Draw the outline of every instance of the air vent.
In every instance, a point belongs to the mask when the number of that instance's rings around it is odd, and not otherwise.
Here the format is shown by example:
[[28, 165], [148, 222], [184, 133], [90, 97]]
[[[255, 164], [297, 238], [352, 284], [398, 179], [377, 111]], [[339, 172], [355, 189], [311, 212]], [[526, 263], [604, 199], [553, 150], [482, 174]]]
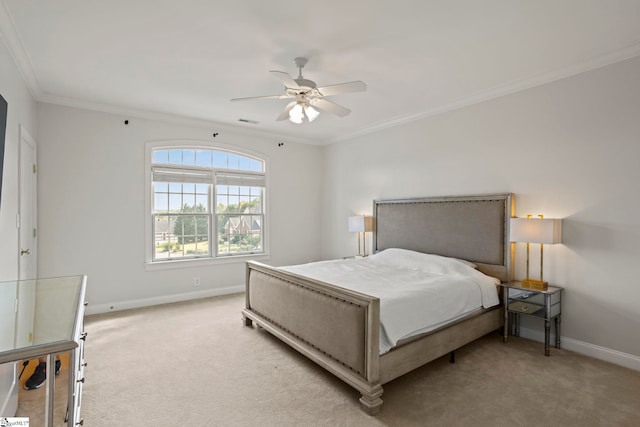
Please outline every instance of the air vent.
[[241, 119], [243, 118], [237, 120], [240, 122], [252, 124], [258, 124], [259, 122], [254, 120], [244, 119]]

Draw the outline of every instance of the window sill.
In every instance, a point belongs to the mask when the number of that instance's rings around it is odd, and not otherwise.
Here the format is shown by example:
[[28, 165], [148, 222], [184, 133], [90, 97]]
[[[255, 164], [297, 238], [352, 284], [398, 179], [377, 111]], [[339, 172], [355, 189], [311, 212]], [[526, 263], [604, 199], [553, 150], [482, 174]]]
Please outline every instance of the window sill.
[[263, 254], [242, 255], [214, 258], [207, 258], [165, 261], [158, 261], [154, 262], [148, 261], [145, 264], [145, 270], [148, 271], [162, 270], [208, 266], [212, 265], [235, 264], [244, 263], [250, 260], [256, 260], [261, 261], [268, 260], [271, 256], [267, 253]]

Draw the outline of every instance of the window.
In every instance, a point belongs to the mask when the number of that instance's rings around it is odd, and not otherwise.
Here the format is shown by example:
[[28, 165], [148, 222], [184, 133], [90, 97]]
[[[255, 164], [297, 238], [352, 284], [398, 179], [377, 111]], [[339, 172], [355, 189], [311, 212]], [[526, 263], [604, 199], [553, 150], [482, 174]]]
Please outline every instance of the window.
[[226, 150], [197, 147], [152, 147], [150, 155], [151, 195], [151, 262], [160, 262], [203, 258], [208, 259], [265, 253], [265, 161], [253, 156]]

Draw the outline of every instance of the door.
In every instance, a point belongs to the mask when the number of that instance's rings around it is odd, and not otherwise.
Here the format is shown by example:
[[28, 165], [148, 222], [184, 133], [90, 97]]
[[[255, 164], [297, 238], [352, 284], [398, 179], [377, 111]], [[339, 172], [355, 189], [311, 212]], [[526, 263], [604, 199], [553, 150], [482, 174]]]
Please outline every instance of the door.
[[26, 130], [21, 125], [20, 132], [20, 150], [19, 154], [20, 158], [19, 205], [19, 240], [20, 244], [19, 263], [19, 280], [35, 279], [37, 276], [37, 206], [37, 176], [36, 147], [35, 143]]
[[[3, 308], [2, 312], [11, 314], [3, 322], [1, 347], [22, 347], [32, 344], [35, 303], [35, 280], [37, 276], [37, 167], [36, 144], [24, 127], [20, 126], [19, 133], [19, 209], [18, 218], [19, 248], [18, 265], [19, 280], [16, 285], [3, 287], [3, 293], [0, 298], [8, 306]], [[13, 416], [17, 408], [18, 400], [18, 363], [7, 363], [0, 366], [0, 416]]]
[[19, 283], [17, 291], [18, 295], [18, 312], [16, 318], [16, 328], [15, 345], [20, 347], [32, 344], [35, 306], [35, 284], [33, 279], [37, 279], [37, 159], [36, 144], [25, 129], [21, 125], [20, 132], [19, 209]]

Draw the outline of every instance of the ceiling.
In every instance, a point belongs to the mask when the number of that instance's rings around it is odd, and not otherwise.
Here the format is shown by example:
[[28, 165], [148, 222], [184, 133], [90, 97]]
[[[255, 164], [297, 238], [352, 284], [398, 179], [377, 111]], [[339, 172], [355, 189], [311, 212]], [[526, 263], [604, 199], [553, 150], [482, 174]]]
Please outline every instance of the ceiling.
[[[223, 128], [231, 126], [314, 144], [334, 142], [527, 88], [635, 56], [640, 55], [640, 1], [634, 0], [393, 0], [327, 0], [314, 2], [303, 0], [108, 0], [0, 0], [0, 31], [37, 101], [143, 116], [187, 118], [208, 121]], [[277, 69], [298, 77], [293, 59], [299, 55], [310, 59], [302, 74], [321, 86], [357, 80], [365, 81], [368, 91], [334, 96], [329, 99], [352, 110], [344, 119], [323, 112], [315, 122], [299, 125], [275, 119], [289, 101], [274, 99], [230, 103], [232, 98], [280, 94], [285, 87], [268, 72]], [[258, 123], [242, 123], [239, 118]]]

